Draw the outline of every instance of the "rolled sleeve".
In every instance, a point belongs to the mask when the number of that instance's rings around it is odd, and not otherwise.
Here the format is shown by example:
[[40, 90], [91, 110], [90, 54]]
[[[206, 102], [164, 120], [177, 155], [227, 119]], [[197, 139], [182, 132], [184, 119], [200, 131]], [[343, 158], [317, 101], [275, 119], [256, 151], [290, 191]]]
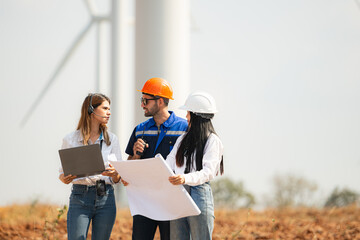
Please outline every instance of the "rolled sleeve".
[[220, 167], [220, 163], [222, 158], [223, 152], [223, 146], [220, 140], [216, 135], [212, 134], [209, 138], [207, 144], [205, 145], [203, 159], [203, 168], [199, 171], [192, 172], [184, 175], [185, 179], [185, 184], [193, 186], [199, 185], [214, 179], [218, 172]]
[[[62, 143], [61, 149], [66, 149], [71, 147], [69, 142], [67, 136], [63, 138]], [[63, 169], [60, 163], [59, 170], [59, 176], [64, 173]]]

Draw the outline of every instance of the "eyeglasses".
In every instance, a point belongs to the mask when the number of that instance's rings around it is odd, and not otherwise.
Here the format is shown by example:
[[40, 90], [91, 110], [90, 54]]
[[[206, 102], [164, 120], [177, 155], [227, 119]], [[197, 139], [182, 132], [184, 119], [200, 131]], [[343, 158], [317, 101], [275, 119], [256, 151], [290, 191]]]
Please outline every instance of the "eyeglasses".
[[157, 100], [160, 98], [155, 98], [149, 99], [141, 97], [140, 101], [143, 105], [147, 105], [148, 101], [151, 100]]

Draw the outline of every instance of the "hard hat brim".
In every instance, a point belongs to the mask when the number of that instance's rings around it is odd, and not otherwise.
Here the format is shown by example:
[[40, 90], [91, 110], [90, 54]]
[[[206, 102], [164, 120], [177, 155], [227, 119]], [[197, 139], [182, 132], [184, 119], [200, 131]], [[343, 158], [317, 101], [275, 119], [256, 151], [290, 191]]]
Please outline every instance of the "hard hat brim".
[[181, 106], [178, 109], [192, 112], [197, 113], [210, 114], [214, 114], [218, 112], [217, 110], [201, 110], [203, 109], [195, 111], [185, 105]]
[[154, 96], [161, 97], [169, 99], [174, 100], [174, 98], [166, 96], [158, 95], [160, 94], [155, 94], [140, 90], [135, 90], [138, 91], [144, 94], [149, 94]]

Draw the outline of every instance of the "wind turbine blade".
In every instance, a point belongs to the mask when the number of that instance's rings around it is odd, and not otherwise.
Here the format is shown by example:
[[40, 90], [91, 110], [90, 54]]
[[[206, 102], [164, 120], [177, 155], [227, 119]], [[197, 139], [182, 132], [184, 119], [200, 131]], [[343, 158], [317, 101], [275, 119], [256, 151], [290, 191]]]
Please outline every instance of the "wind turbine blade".
[[94, 1], [88, 0], [84, 0], [84, 3], [87, 9], [92, 17], [97, 16], [98, 14], [97, 8]]
[[358, 0], [354, 0], [354, 1], [360, 11], [360, 2], [359, 4]]
[[26, 123], [34, 111], [45, 95], [48, 90], [55, 80], [58, 75], [64, 67], [69, 59], [75, 51], [90, 29], [94, 21], [92, 19], [87, 25], [80, 33], [72, 44], [59, 63], [53, 74], [40, 93], [29, 109], [24, 116], [20, 123], [20, 126], [23, 127]]

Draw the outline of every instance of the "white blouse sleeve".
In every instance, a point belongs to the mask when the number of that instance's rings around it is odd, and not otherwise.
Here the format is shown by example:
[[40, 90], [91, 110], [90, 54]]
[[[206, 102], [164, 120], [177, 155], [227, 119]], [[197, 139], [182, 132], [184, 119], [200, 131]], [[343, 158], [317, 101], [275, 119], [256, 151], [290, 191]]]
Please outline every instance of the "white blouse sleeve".
[[199, 171], [192, 172], [184, 175], [185, 179], [185, 184], [193, 186], [199, 185], [209, 181], [213, 179], [217, 174], [219, 172], [221, 159], [223, 154], [223, 146], [221, 140], [215, 134], [211, 134], [206, 144], [204, 149], [203, 162], [203, 168]]
[[[64, 137], [62, 143], [61, 149], [65, 149], [70, 148], [70, 144], [67, 138], [68, 137]], [[59, 175], [63, 174], [64, 172], [63, 173], [63, 169], [60, 163], [59, 171]]]

